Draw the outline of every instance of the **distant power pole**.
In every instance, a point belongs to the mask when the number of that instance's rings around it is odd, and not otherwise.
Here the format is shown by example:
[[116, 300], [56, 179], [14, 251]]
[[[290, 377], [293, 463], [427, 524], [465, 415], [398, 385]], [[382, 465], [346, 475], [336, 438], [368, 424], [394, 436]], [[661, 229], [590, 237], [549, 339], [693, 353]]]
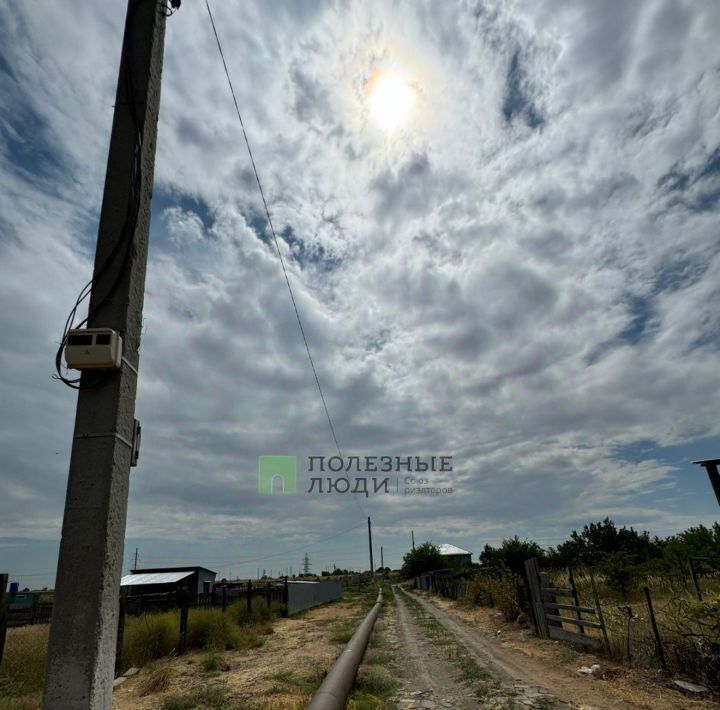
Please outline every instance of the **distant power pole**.
[[371, 575], [374, 579], [373, 550], [372, 545], [371, 519], [368, 515], [368, 533], [369, 547], [370, 567]]
[[301, 562], [302, 572], [303, 576], [310, 576], [311, 564], [310, 559], [307, 553], [306, 554]]
[[695, 461], [694, 463], [703, 466], [706, 470], [712, 487], [719, 505], [720, 505], [720, 474], [718, 471], [718, 465], [720, 465], [720, 459], [716, 459], [712, 460], [707, 460]]
[[137, 570], [138, 560], [138, 549], [136, 546], [135, 550], [134, 559], [133, 570]]
[[95, 258], [88, 327], [108, 327], [120, 332], [123, 342], [123, 367], [98, 382], [98, 374], [82, 372], [78, 396], [48, 650], [43, 701], [44, 710], [104, 710], [111, 707], [118, 619], [120, 584], [123, 562], [142, 317], [146, 269], [166, 16], [158, 0], [129, 0], [128, 5]]
[[381, 546], [381, 569], [385, 570], [384, 569], [384, 563], [383, 550], [383, 546]]
[[412, 541], [412, 549], [414, 552], [415, 548], [414, 533], [414, 532], [415, 531], [411, 531]]

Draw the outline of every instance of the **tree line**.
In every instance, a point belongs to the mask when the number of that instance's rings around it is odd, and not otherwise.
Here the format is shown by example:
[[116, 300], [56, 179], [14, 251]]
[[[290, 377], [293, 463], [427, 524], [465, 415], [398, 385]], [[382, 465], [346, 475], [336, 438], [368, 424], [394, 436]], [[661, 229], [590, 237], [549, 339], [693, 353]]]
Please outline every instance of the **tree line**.
[[[532, 539], [521, 539], [517, 536], [505, 539], [497, 548], [486, 544], [479, 555], [479, 562], [468, 567], [467, 571], [478, 568], [501, 568], [523, 575], [525, 559], [538, 558], [547, 568], [554, 568], [586, 566], [595, 568], [606, 576], [608, 583], [620, 591], [632, 586], [640, 576], [653, 574], [668, 576], [686, 572], [689, 558], [696, 558], [695, 565], [699, 572], [717, 570], [720, 566], [720, 522], [708, 527], [701, 525], [691, 527], [680, 533], [663, 538], [629, 527], [619, 527], [609, 518], [587, 524], [579, 531], [573, 530], [568, 539], [554, 547], [544, 548]], [[453, 566], [430, 541], [405, 554], [401, 574], [408, 579], [424, 572]]]

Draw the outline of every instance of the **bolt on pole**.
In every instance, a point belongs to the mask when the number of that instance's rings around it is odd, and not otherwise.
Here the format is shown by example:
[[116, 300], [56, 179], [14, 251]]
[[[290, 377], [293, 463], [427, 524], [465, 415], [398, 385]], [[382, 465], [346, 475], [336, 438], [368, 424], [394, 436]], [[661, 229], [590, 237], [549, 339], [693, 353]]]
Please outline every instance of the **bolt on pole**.
[[[111, 707], [120, 592], [129, 485], [133, 429], [149, 231], [165, 28], [165, 16], [158, 0], [129, 0], [127, 13], [95, 259], [95, 274], [90, 301], [88, 326], [113, 328], [123, 336], [123, 366], [95, 387], [79, 390], [65, 505], [49, 643], [43, 701], [44, 710], [104, 710]], [[81, 387], [94, 382], [92, 373], [82, 372]], [[131, 215], [134, 198], [137, 217]], [[140, 170], [139, 195], [137, 177], [138, 165]]]

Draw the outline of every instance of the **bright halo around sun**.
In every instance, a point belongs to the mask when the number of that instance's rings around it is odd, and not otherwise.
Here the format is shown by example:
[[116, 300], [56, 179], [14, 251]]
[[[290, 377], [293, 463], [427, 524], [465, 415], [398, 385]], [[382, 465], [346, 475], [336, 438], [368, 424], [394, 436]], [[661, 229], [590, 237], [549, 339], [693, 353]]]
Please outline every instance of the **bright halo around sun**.
[[366, 94], [368, 107], [370, 115], [382, 131], [391, 132], [406, 124], [412, 115], [416, 102], [416, 93], [412, 85], [398, 73], [391, 71], [374, 70], [366, 86]]

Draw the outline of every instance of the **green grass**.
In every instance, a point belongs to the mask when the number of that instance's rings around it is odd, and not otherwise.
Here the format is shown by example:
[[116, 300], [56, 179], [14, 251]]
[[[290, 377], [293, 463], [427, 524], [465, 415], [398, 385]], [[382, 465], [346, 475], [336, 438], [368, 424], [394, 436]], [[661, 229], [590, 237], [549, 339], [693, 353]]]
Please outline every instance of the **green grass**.
[[347, 644], [352, 637], [363, 617], [359, 617], [357, 618], [346, 618], [334, 623], [330, 633], [330, 642], [337, 644]]
[[397, 683], [389, 672], [386, 669], [370, 667], [363, 670], [359, 673], [356, 683], [356, 689], [361, 692], [380, 697], [386, 696], [393, 692], [397, 687]]
[[389, 651], [379, 648], [369, 649], [368, 650], [363, 660], [363, 665], [375, 665], [386, 666], [394, 661], [394, 655]]

